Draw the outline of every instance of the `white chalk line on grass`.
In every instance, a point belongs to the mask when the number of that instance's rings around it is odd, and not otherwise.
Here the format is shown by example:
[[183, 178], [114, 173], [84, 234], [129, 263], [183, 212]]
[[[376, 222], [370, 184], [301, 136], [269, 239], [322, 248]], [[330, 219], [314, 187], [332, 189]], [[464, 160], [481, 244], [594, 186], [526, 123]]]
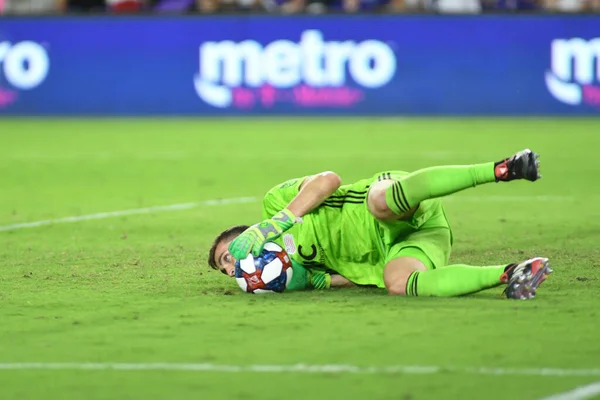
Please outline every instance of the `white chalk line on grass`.
[[[241, 197], [237, 198], [208, 200], [204, 201], [159, 206], [99, 213], [54, 219], [0, 226], [0, 231], [9, 231], [27, 228], [33, 228], [48, 225], [77, 222], [91, 220], [103, 219], [115, 217], [139, 214], [143, 214], [190, 209], [205, 206], [209, 206], [246, 203], [257, 202], [257, 197]], [[461, 196], [459, 197], [446, 197], [443, 201], [487, 202], [516, 202], [539, 201], [553, 201], [558, 202], [575, 200], [573, 197], [559, 196]]]
[[142, 208], [100, 213], [54, 219], [0, 226], [0, 231], [7, 231], [28, 228], [33, 228], [47, 225], [76, 222], [84, 221], [139, 214], [145, 214], [159, 212], [182, 210], [205, 206], [210, 206], [232, 204], [250, 203], [258, 200], [254, 197], [242, 197], [238, 198], [222, 199], [209, 200], [198, 202], [176, 204], [161, 206], [157, 206]]
[[540, 400], [581, 400], [588, 399], [600, 394], [600, 381], [586, 385], [578, 387], [570, 391], [546, 397]]
[[0, 370], [111, 370], [134, 371], [187, 371], [237, 373], [245, 372], [262, 373], [338, 373], [361, 374], [423, 374], [458, 373], [480, 375], [517, 375], [540, 376], [600, 376], [600, 369], [523, 368], [508, 368], [419, 366], [400, 365], [392, 366], [361, 366], [341, 364], [312, 365], [308, 364], [278, 365], [228, 365], [205, 363], [71, 363], [54, 363], [31, 362], [27, 363], [0, 363]]

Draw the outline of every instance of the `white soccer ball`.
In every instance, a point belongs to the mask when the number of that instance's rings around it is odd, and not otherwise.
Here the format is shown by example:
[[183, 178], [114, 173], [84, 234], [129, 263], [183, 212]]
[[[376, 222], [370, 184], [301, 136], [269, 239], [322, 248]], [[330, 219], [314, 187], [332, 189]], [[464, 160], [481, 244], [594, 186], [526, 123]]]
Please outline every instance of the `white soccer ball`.
[[257, 258], [250, 254], [244, 259], [236, 261], [235, 272], [236, 281], [242, 290], [249, 293], [281, 293], [286, 289], [293, 275], [292, 263], [290, 258], [286, 251], [280, 246], [272, 241], [265, 244], [261, 254]]

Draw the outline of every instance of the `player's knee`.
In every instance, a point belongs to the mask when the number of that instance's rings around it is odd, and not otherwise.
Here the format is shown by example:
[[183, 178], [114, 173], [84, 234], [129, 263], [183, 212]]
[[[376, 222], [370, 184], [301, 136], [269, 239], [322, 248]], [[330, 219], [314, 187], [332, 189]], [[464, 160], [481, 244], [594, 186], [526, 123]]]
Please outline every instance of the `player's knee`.
[[381, 181], [374, 184], [369, 191], [367, 202], [369, 211], [376, 219], [384, 221], [397, 218], [397, 217], [389, 208], [386, 201], [386, 189], [393, 184], [393, 181]]
[[393, 180], [382, 180], [374, 184], [369, 191], [367, 202], [370, 213], [377, 219], [381, 221], [406, 220], [412, 217], [421, 204], [419, 204], [409, 209], [406, 213], [397, 214], [392, 211], [388, 205], [386, 197], [386, 191], [396, 182]]
[[408, 269], [403, 267], [397, 268], [394, 266], [388, 266], [384, 271], [384, 283], [389, 295], [406, 295], [406, 286], [408, 278], [414, 269], [410, 268]]
[[389, 295], [406, 295], [406, 282], [394, 282], [389, 285], [386, 285], [387, 290]]
[[407, 283], [411, 275], [416, 271], [425, 271], [426, 269], [425, 265], [419, 259], [409, 256], [403, 256], [389, 261], [385, 267], [383, 275], [385, 287], [390, 295], [406, 295], [406, 289]]

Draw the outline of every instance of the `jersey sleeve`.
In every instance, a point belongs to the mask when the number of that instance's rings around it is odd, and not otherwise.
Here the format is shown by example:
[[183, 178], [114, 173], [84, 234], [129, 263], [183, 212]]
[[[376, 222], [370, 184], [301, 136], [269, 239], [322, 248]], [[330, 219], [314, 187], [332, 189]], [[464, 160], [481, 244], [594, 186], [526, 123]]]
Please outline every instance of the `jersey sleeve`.
[[300, 178], [294, 178], [279, 184], [270, 189], [265, 195], [263, 199], [263, 219], [268, 219], [286, 207], [299, 192], [299, 189], [301, 185], [307, 177], [302, 177]]

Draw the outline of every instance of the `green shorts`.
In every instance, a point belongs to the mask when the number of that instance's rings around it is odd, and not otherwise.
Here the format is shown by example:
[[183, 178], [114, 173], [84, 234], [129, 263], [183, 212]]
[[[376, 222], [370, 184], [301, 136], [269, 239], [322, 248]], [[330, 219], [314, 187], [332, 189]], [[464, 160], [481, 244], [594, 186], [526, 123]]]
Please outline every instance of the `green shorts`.
[[429, 269], [439, 268], [448, 264], [453, 242], [453, 235], [440, 199], [423, 201], [411, 221], [400, 221], [384, 222], [378, 221], [382, 236], [385, 255], [385, 264], [394, 259], [401, 257], [413, 257], [419, 259]]
[[[323, 237], [328, 238], [327, 246], [336, 247], [336, 251], [331, 250], [326, 253], [323, 265], [359, 285], [374, 285], [381, 288], [385, 288], [384, 271], [387, 262], [400, 257], [413, 257], [418, 259], [429, 269], [439, 268], [448, 264], [452, 243], [452, 233], [440, 199], [430, 199], [420, 203], [418, 208], [409, 220], [396, 220], [384, 222], [376, 219], [369, 210], [367, 201], [359, 202], [357, 207], [345, 207], [336, 215], [326, 208], [322, 209], [320, 216], [334, 219], [336, 228], [334, 232], [319, 232]], [[365, 194], [372, 183], [385, 179], [401, 179], [409, 173], [401, 171], [382, 172], [372, 178], [360, 181], [349, 189], [356, 193]], [[352, 234], [361, 230], [360, 236]], [[323, 223], [324, 228], [329, 226]]]

